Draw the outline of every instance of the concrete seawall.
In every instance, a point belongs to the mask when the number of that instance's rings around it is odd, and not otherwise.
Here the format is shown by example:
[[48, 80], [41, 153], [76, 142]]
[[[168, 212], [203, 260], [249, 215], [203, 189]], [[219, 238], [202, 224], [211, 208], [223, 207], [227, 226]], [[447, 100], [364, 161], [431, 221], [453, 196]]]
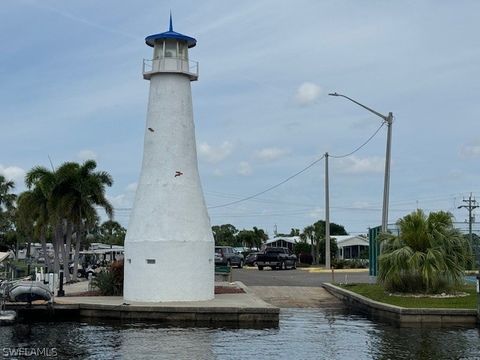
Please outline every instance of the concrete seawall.
[[238, 287], [243, 289], [245, 293], [217, 294], [213, 300], [180, 302], [165, 302], [149, 303], [133, 302], [125, 303], [123, 297], [107, 296], [80, 296], [56, 297], [54, 305], [38, 304], [29, 305], [20, 303], [10, 303], [6, 305], [7, 309], [16, 310], [23, 321], [38, 320], [60, 321], [69, 320], [81, 320], [97, 318], [119, 320], [123, 322], [134, 322], [138, 321], [171, 324], [182, 326], [209, 326], [250, 327], [254, 328], [263, 327], [278, 327], [280, 308], [267, 303], [248, 290], [242, 283], [237, 282]]
[[374, 318], [396, 323], [401, 326], [406, 326], [421, 325], [430, 326], [434, 325], [441, 326], [458, 325], [475, 326], [477, 323], [477, 311], [472, 309], [454, 309], [440, 308], [436, 309], [424, 308], [406, 308], [387, 304], [375, 301], [353, 292], [325, 282], [322, 286], [333, 295], [341, 300], [350, 307], [361, 311], [368, 314]]

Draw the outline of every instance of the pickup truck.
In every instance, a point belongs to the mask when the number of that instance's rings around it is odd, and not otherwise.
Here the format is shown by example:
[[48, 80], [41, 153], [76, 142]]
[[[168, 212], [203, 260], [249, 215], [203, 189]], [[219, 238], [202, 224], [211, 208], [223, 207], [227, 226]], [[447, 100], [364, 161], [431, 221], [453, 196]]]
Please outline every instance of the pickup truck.
[[280, 247], [274, 248], [268, 248], [262, 253], [257, 255], [256, 263], [257, 263], [258, 270], [263, 270], [267, 266], [274, 270], [278, 269], [283, 270], [288, 268], [292, 269], [296, 269], [297, 257], [289, 249]]

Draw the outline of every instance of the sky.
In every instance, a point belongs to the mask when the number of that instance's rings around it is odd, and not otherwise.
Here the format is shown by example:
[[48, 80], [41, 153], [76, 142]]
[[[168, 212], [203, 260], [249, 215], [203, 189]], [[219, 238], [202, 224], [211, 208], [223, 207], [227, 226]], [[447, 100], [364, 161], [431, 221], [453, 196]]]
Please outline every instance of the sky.
[[[107, 193], [116, 210], [115, 219], [127, 227], [141, 165], [149, 83], [142, 78], [142, 60], [152, 58], [152, 49], [143, 43], [146, 36], [168, 30], [168, 15], [172, 10], [174, 30], [197, 39], [197, 46], [189, 50], [189, 58], [199, 62], [199, 80], [192, 85], [199, 169], [212, 226], [229, 223], [240, 229], [258, 226], [272, 235], [275, 227], [281, 233], [309, 225], [325, 216], [325, 164], [323, 160], [282, 185], [258, 197], [229, 206], [220, 206], [256, 194], [289, 178], [328, 152], [331, 156], [350, 153], [370, 138], [382, 123], [382, 119], [343, 98], [327, 96], [331, 92], [340, 92], [386, 115], [394, 114], [389, 217], [390, 224], [416, 209], [451, 211], [458, 222], [465, 222], [467, 210], [458, 208], [469, 194], [480, 195], [480, 36], [480, 1], [358, 1], [354, 0], [242, 1], [178, 1], [2, 0], [0, 4], [0, 173], [16, 182], [16, 192], [25, 190], [23, 179], [26, 171], [35, 166], [55, 167], [66, 161], [97, 160], [99, 170], [109, 171], [115, 182]], [[329, 158], [330, 220], [343, 225], [350, 234], [365, 233], [369, 227], [380, 226], [387, 127], [383, 126], [373, 139], [350, 157]]]

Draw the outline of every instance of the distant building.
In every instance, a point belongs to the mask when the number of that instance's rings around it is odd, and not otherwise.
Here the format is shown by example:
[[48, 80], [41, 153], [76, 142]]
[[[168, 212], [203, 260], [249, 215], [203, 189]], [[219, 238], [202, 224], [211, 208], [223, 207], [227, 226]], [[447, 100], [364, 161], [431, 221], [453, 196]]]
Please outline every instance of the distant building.
[[366, 254], [366, 258], [368, 258], [368, 252], [369, 242], [367, 237], [363, 235], [344, 235], [340, 236], [336, 235], [331, 237], [336, 240], [339, 251], [338, 256], [339, 259], [358, 259], [363, 253]]
[[[332, 235], [331, 238], [335, 239], [339, 250], [338, 257], [340, 259], [358, 259], [364, 252], [368, 259], [368, 250], [369, 242], [367, 237], [363, 235]], [[293, 251], [295, 243], [303, 242], [299, 236], [279, 236], [268, 240], [264, 243], [266, 247], [282, 247], [287, 248]], [[310, 240], [306, 243], [310, 244]]]
[[282, 247], [287, 248], [293, 251], [294, 245], [299, 242], [301, 242], [300, 236], [279, 236], [271, 239], [268, 239], [265, 243], [266, 247]]

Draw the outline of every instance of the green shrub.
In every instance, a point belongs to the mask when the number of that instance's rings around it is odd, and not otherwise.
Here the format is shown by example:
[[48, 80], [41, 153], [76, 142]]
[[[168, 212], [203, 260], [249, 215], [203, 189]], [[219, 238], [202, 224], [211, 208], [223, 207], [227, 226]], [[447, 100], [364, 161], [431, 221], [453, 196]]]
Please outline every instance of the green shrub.
[[302, 253], [310, 254], [311, 252], [311, 245], [305, 242], [300, 242], [295, 244], [294, 245], [293, 252], [298, 256]]
[[123, 294], [123, 275], [124, 265], [123, 261], [115, 261], [106, 269], [97, 274], [92, 281], [92, 285], [100, 291], [101, 295], [108, 296], [119, 296]]
[[312, 265], [313, 261], [313, 258], [311, 254], [303, 252], [301, 252], [298, 256], [299, 262], [303, 264], [307, 264]]
[[338, 259], [334, 258], [332, 262], [332, 266], [336, 269], [342, 269], [347, 268], [347, 261], [343, 259]]

